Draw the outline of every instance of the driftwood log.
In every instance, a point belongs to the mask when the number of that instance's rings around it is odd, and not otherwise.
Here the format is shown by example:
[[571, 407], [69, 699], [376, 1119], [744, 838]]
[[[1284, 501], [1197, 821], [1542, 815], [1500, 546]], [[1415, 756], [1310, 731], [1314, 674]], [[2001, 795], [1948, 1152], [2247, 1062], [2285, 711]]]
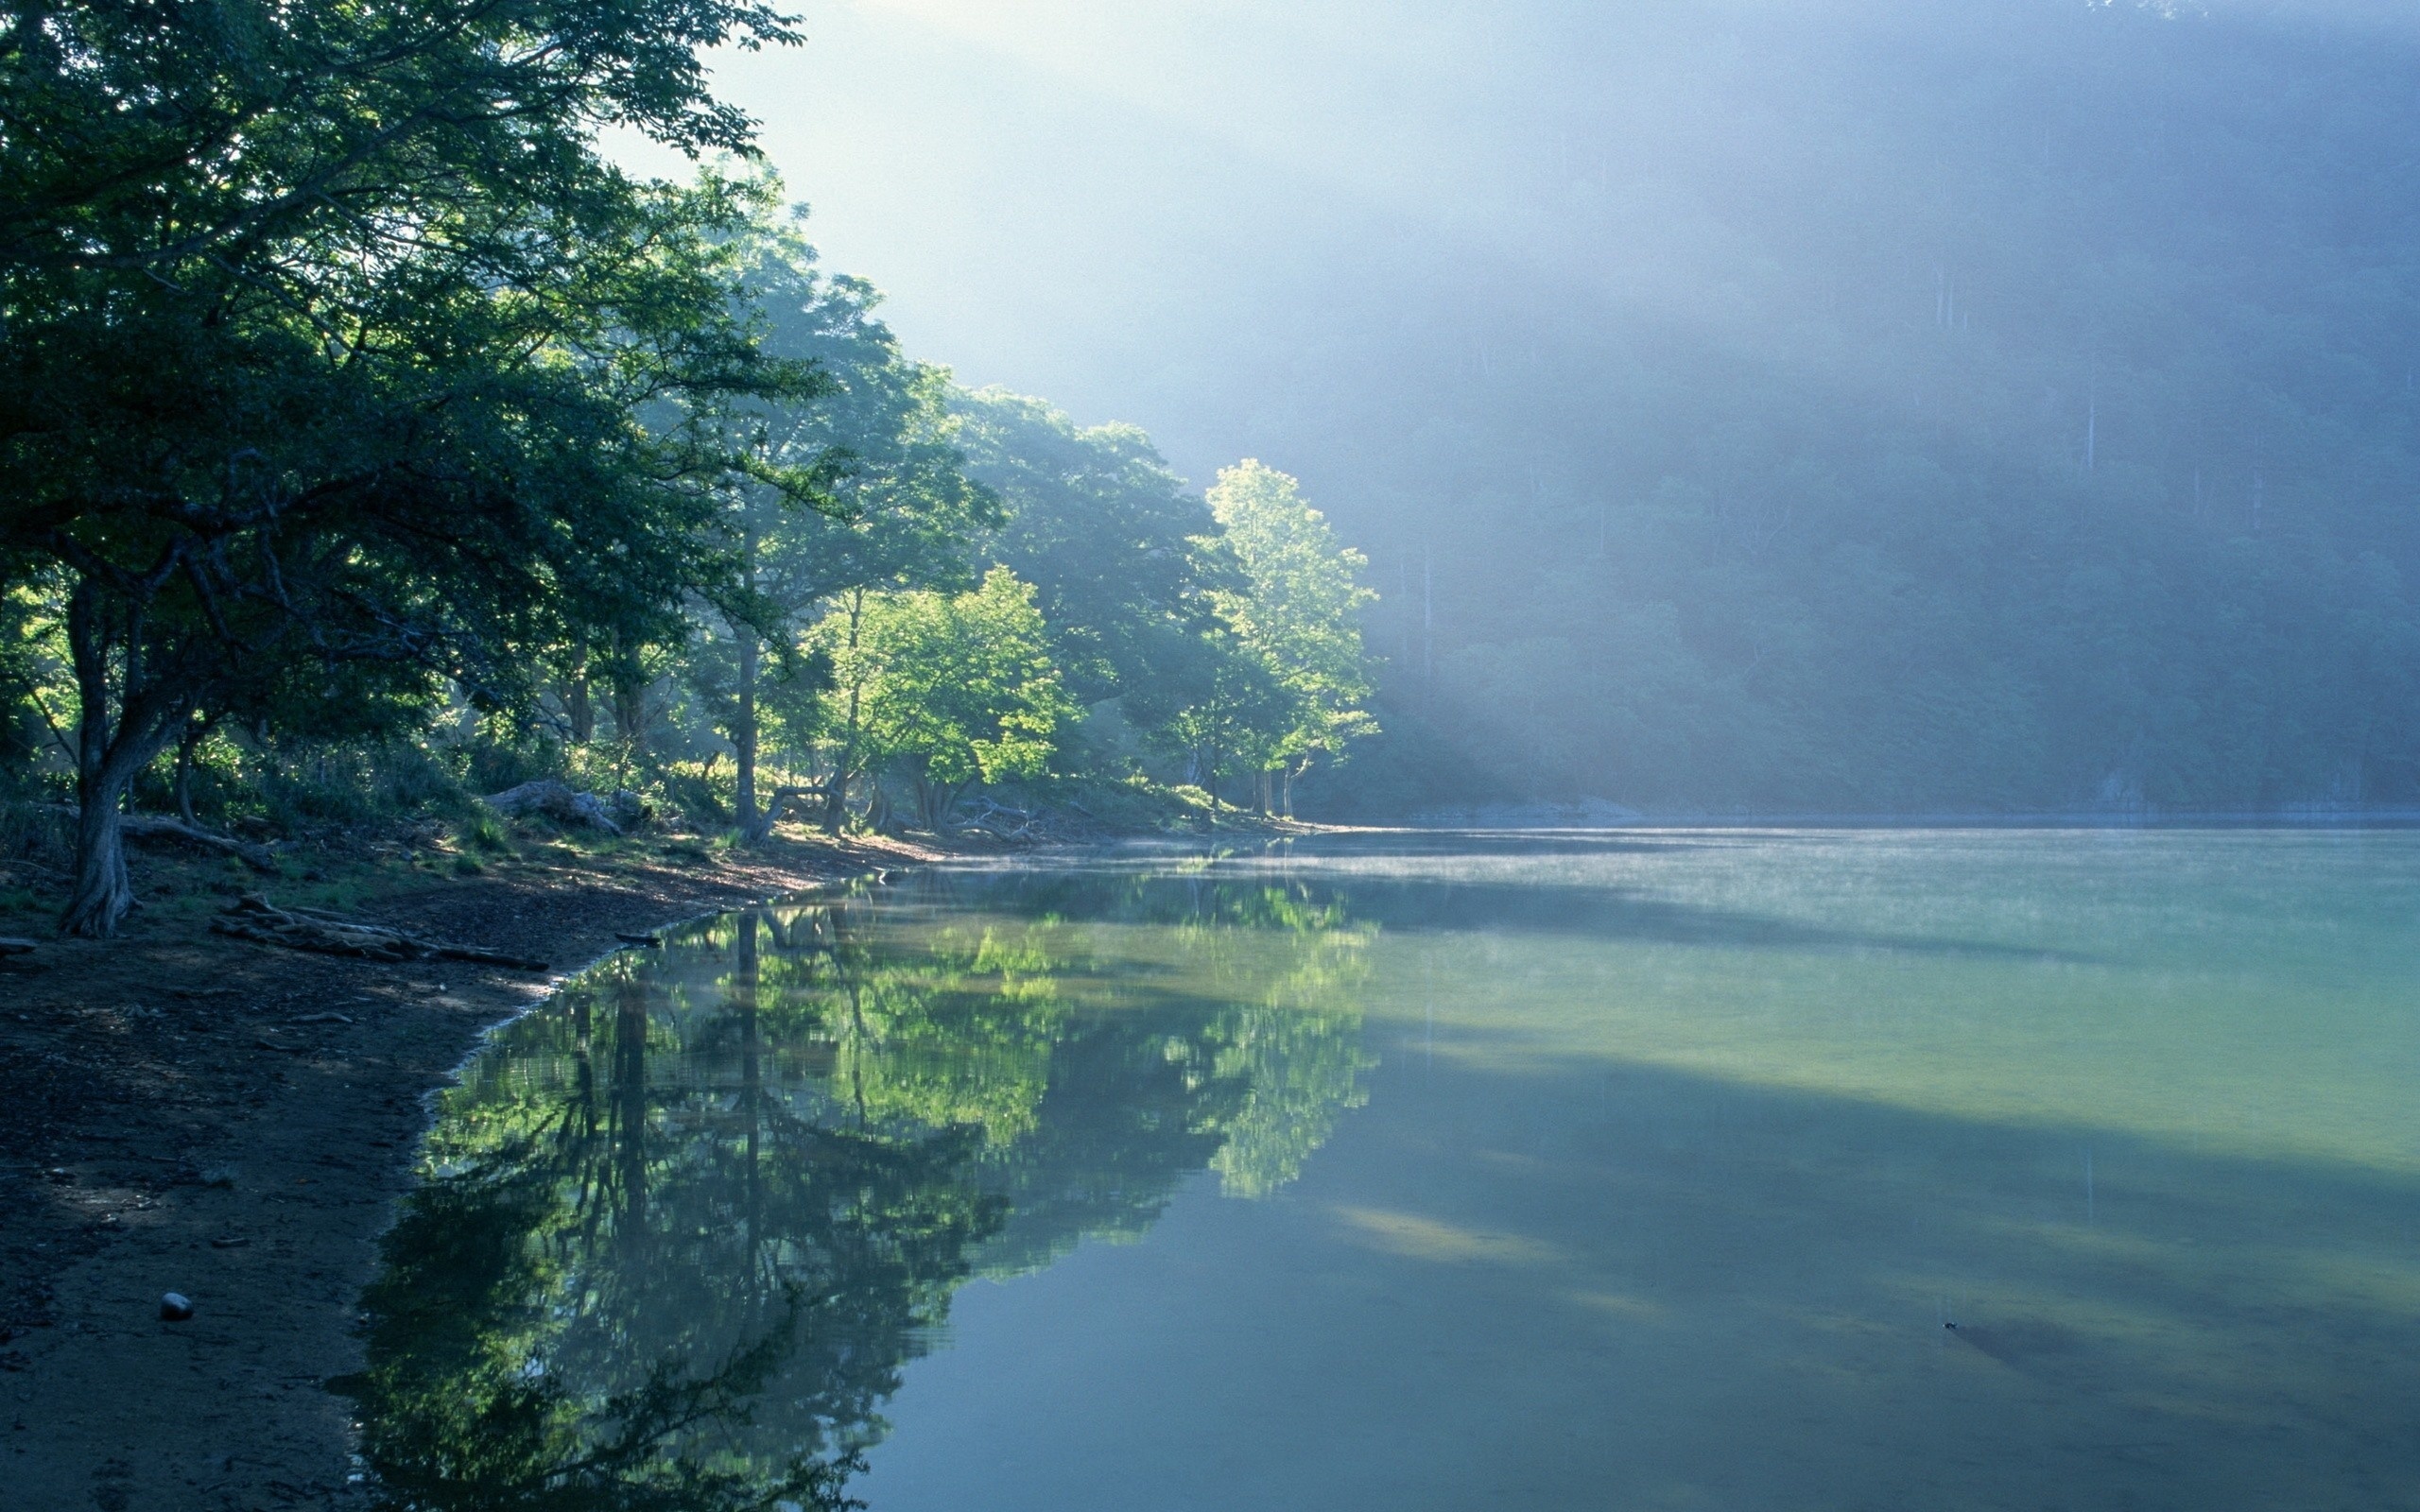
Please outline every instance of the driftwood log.
[[14, 937], [0, 937], [0, 956], [6, 956], [29, 954], [37, 950], [37, 942], [29, 939]]
[[[268, 846], [249, 842], [201, 829], [166, 816], [127, 813], [119, 817], [125, 838], [138, 842], [164, 842], [180, 844], [235, 857], [256, 871], [275, 875], [278, 870], [274, 853]], [[78, 814], [74, 807], [62, 804], [42, 805], [48, 812], [73, 818]]]
[[649, 806], [636, 794], [623, 789], [605, 799], [592, 793], [578, 792], [561, 781], [543, 778], [485, 798], [481, 801], [500, 813], [516, 817], [538, 814], [570, 826], [594, 828], [616, 835], [650, 817]]
[[983, 831], [1005, 842], [1019, 842], [1046, 835], [1049, 821], [1045, 813], [1007, 807], [988, 798], [980, 799], [985, 806], [983, 812], [967, 819], [963, 827]]
[[394, 929], [317, 910], [302, 908], [283, 909], [273, 905], [264, 894], [245, 894], [210, 925], [216, 934], [294, 949], [389, 963], [453, 960], [533, 971], [547, 971], [548, 963], [485, 949], [421, 938]]

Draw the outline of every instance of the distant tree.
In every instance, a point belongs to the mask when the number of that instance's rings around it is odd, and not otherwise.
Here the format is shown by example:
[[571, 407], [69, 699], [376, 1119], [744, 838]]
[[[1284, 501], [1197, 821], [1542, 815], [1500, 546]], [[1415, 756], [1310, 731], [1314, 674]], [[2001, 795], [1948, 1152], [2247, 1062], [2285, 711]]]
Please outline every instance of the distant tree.
[[1204, 503], [1171, 472], [1141, 430], [1126, 424], [1081, 427], [1043, 401], [990, 388], [951, 396], [969, 472], [997, 494], [1006, 515], [983, 547], [1034, 587], [1071, 695], [1090, 705], [1150, 685], [1190, 654], [1187, 643], [1214, 621], [1209, 588], [1234, 584], [1232, 568], [1200, 544], [1217, 529]]
[[1287, 787], [1282, 805], [1290, 813], [1290, 784], [1318, 760], [1340, 758], [1353, 740], [1376, 732], [1376, 722], [1364, 706], [1372, 689], [1358, 623], [1360, 611], [1377, 596], [1356, 581], [1368, 563], [1362, 553], [1340, 544], [1322, 514], [1302, 500], [1297, 480], [1249, 458], [1220, 472], [1206, 499], [1222, 534], [1221, 543], [1240, 566], [1241, 585], [1212, 593], [1219, 612], [1244, 652], [1258, 662], [1284, 696], [1271, 721], [1253, 727], [1251, 751], [1260, 771], [1280, 773]]
[[994, 567], [976, 588], [957, 595], [939, 591], [856, 592], [817, 627], [809, 643], [836, 666], [826, 719], [837, 770], [844, 774], [901, 768], [912, 782], [921, 820], [928, 829], [944, 827], [955, 800], [968, 785], [1039, 775], [1048, 767], [1061, 729], [1079, 714], [1049, 658], [1046, 625], [1035, 604], [1035, 591], [1004, 567]]
[[1269, 665], [1226, 625], [1217, 623], [1184, 642], [1180, 654], [1164, 658], [1159, 677], [1125, 696], [1127, 708], [1152, 746], [1184, 763], [1186, 782], [1200, 783], [1211, 800], [1214, 822], [1223, 776], [1236, 772], [1255, 774], [1266, 768], [1280, 736], [1294, 722], [1295, 701]]

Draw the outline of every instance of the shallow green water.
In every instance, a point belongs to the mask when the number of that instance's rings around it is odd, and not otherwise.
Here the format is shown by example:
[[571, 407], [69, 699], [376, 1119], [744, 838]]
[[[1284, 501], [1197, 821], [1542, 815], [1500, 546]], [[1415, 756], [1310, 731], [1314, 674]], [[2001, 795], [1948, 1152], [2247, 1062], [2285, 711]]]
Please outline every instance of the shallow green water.
[[441, 1106], [426, 1185], [390, 1237], [359, 1395], [372, 1461], [401, 1498], [429, 1506], [769, 1506], [854, 1494], [876, 1510], [1582, 1507], [2420, 1507], [2420, 833], [2235, 832], [1661, 833], [1371, 838], [1205, 855], [1142, 850], [1055, 868], [961, 871], [709, 921], [610, 962], [501, 1035]]

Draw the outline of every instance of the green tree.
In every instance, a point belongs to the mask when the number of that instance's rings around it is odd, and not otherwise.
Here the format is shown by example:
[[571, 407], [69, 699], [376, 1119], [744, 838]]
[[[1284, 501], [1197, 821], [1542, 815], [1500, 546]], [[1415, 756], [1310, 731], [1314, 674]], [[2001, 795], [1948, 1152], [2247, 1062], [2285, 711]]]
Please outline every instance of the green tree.
[[[796, 393], [802, 374], [762, 355], [728, 301], [731, 254], [717, 233], [746, 221], [752, 191], [710, 178], [692, 190], [635, 183], [597, 154], [596, 130], [621, 125], [684, 150], [747, 150], [747, 120], [705, 94], [699, 47], [794, 40], [777, 11], [739, 0], [368, 0], [340, 7], [50, 5], [11, 7], [0, 22], [0, 563], [56, 576], [78, 699], [78, 857], [63, 929], [109, 935], [131, 902], [117, 816], [132, 779], [198, 713], [268, 705], [261, 686], [322, 676], [325, 701], [360, 680], [423, 698], [450, 678], [490, 704], [521, 697], [542, 650], [662, 620], [684, 590], [727, 569], [696, 547], [715, 490], [746, 460], [712, 400]], [[684, 400], [681, 423], [648, 428], [639, 410]]]
[[1141, 430], [1122, 423], [1080, 428], [1049, 404], [994, 387], [951, 396], [969, 472], [999, 495], [1006, 518], [983, 543], [991, 555], [1034, 586], [1058, 661], [1078, 701], [1092, 704], [1147, 686], [1190, 656], [1187, 642], [1213, 622], [1209, 588], [1233, 582], [1234, 574], [1201, 543], [1218, 529], [1205, 505], [1171, 472]]
[[1317, 760], [1340, 758], [1353, 740], [1376, 732], [1376, 722], [1364, 706], [1371, 691], [1359, 624], [1360, 611], [1377, 596], [1356, 580], [1368, 562], [1362, 553], [1340, 544], [1322, 514], [1302, 500], [1297, 480], [1249, 458], [1219, 472], [1206, 498], [1226, 546], [1240, 566], [1242, 585], [1214, 592], [1217, 609], [1244, 652], [1261, 665], [1284, 697], [1273, 701], [1276, 717], [1253, 725], [1249, 749], [1262, 776], [1261, 805], [1269, 807], [1268, 772], [1279, 773], [1285, 784], [1281, 806], [1290, 814], [1292, 782]]
[[835, 767], [843, 773], [899, 768], [913, 783], [920, 821], [929, 829], [944, 827], [957, 798], [969, 784], [1041, 775], [1056, 750], [1059, 731], [1079, 714], [1048, 654], [1047, 632], [1031, 586], [995, 565], [973, 590], [954, 594], [937, 590], [854, 593], [817, 627], [808, 643], [835, 663], [835, 688], [826, 696]]
[[[736, 578], [715, 602], [723, 634], [699, 647], [689, 673], [713, 696], [718, 727], [735, 750], [738, 824], [753, 837], [770, 826], [790, 792], [760, 803], [756, 772], [768, 723], [802, 747], [810, 736], [829, 664], [800, 656], [799, 618], [842, 593], [857, 588], [965, 587], [971, 585], [970, 542], [1000, 519], [994, 498], [962, 471], [944, 370], [905, 357], [892, 332], [873, 316], [880, 296], [863, 280], [824, 274], [804, 235], [804, 209], [781, 218], [759, 213], [737, 242], [739, 297], [760, 324], [767, 352], [813, 368], [818, 389], [800, 400], [737, 405], [737, 414], [753, 427], [773, 482], [751, 480], [734, 490], [724, 527], [738, 559]], [[846, 784], [828, 781], [821, 786], [827, 818], [838, 822]], [[803, 474], [815, 482], [815, 507], [802, 508], [787, 480]], [[758, 181], [767, 201], [778, 195], [779, 181], [768, 176]], [[761, 673], [769, 648], [776, 675], [769, 686]]]
[[1233, 770], [1255, 774], [1265, 768], [1278, 736], [1292, 721], [1294, 701], [1268, 664], [1225, 623], [1214, 622], [1164, 657], [1158, 677], [1126, 695], [1124, 706], [1153, 746], [1183, 760], [1185, 781], [1201, 784], [1210, 798], [1215, 823], [1221, 778]]

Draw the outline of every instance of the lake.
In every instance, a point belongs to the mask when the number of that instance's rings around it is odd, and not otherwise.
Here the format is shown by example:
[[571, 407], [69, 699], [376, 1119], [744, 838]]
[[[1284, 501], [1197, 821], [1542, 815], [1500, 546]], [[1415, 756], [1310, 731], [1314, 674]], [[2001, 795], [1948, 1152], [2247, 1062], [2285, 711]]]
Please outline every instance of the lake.
[[856, 1496], [878, 1512], [1177, 1512], [1181, 1509], [2405, 1507], [2420, 1494], [2420, 834], [2404, 831], [1711, 831], [1393, 834], [1118, 851], [933, 872], [705, 920], [605, 962], [499, 1033], [439, 1103], [422, 1185], [388, 1239], [357, 1378], [367, 1457], [401, 1503], [423, 1507], [811, 1507]]

